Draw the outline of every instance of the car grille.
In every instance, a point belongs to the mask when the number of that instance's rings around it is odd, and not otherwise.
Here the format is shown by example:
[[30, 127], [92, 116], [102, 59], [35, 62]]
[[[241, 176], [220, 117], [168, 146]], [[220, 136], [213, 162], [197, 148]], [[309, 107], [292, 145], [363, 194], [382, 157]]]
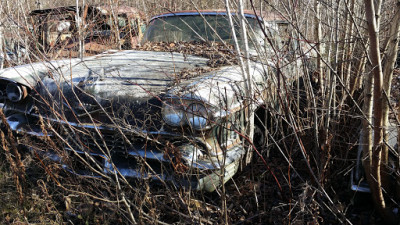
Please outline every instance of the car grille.
[[81, 99], [82, 106], [75, 101], [71, 100], [72, 96], [69, 103], [62, 99], [51, 96], [39, 96], [38, 94], [34, 94], [35, 114], [40, 114], [44, 117], [52, 118], [54, 120], [63, 120], [78, 124], [91, 124], [95, 123], [110, 124], [116, 124], [122, 127], [136, 127], [134, 128], [150, 131], [159, 131], [163, 126], [163, 122], [161, 114], [161, 108], [162, 104], [158, 98], [154, 97], [145, 101], [133, 102], [127, 102], [128, 100], [113, 101], [113, 104], [107, 102], [99, 106], [98, 103], [85, 99]]
[[[163, 174], [167, 171], [172, 171], [171, 166], [169, 161], [163, 157], [163, 147], [153, 143], [140, 136], [132, 134], [122, 134], [116, 131], [100, 129], [98, 132], [93, 129], [79, 129], [79, 131], [72, 135], [70, 132], [66, 139], [65, 149], [70, 151], [70, 156], [72, 156], [73, 160], [71, 160], [74, 170], [81, 171], [88, 170], [87, 166], [82, 164], [81, 160], [76, 158], [76, 153], [81, 155], [88, 163], [92, 164], [94, 159], [96, 159], [96, 164], [104, 166], [103, 169], [107, 169], [106, 163], [108, 156], [111, 156], [112, 161], [116, 164], [118, 168], [123, 168], [131, 170], [146, 172], [146, 174]], [[137, 152], [147, 152], [148, 156], [139, 154], [135, 156], [131, 154], [136, 151]], [[158, 158], [152, 157], [153, 153], [158, 154]], [[91, 167], [96, 168], [94, 164]]]
[[140, 149], [144, 149], [148, 147], [151, 143], [144, 138], [134, 134], [125, 133], [123, 134], [120, 132], [112, 130], [98, 129], [98, 131], [92, 128], [85, 129], [80, 129], [71, 135], [71, 133], [66, 134], [65, 131], [63, 136], [67, 136], [65, 146], [67, 148], [72, 148], [78, 151], [87, 152], [91, 154], [100, 154], [105, 155], [117, 153], [124, 153], [129, 150]]

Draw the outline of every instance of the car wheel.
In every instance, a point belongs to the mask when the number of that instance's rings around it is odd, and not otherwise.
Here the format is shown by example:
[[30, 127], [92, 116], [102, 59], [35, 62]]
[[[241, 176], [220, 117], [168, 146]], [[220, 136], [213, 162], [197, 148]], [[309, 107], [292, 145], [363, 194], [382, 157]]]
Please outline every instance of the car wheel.
[[253, 143], [257, 150], [261, 150], [264, 146], [265, 148], [266, 141], [265, 128], [259, 123], [255, 123], [254, 126], [254, 132]]

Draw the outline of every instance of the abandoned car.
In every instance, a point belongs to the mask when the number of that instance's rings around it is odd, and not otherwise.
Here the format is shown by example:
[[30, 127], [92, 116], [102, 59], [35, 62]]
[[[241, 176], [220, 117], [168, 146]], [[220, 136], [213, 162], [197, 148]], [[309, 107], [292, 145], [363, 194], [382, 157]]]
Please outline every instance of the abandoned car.
[[[85, 45], [84, 47], [87, 54], [97, 54], [110, 49], [120, 49], [118, 48], [128, 49], [137, 45], [142, 37], [145, 26], [145, 16], [135, 8], [126, 6], [111, 7], [107, 5], [86, 5], [77, 10], [77, 6], [71, 6], [47, 9], [35, 10], [30, 13], [32, 32], [37, 49], [46, 53], [53, 53], [53, 59], [55, 56], [66, 57], [77, 56], [78, 52], [79, 34], [81, 32]], [[81, 31], [80, 32], [78, 22], [80, 22]]]
[[[265, 21], [250, 12], [245, 13], [249, 28], [249, 42], [252, 58], [249, 64], [249, 76], [244, 75], [232, 47], [233, 39], [226, 12], [220, 11], [186, 11], [159, 15], [151, 19], [141, 48], [137, 50], [113, 51], [81, 59], [67, 59], [33, 64], [0, 70], [0, 93], [2, 100], [2, 108], [7, 124], [2, 125], [18, 137], [19, 144], [44, 157], [60, 163], [64, 169], [81, 176], [94, 177], [124, 177], [163, 181], [195, 190], [213, 191], [231, 178], [237, 171], [248, 148], [244, 143], [243, 132], [245, 124], [246, 109], [258, 109], [263, 112], [276, 106], [276, 72], [273, 61], [255, 57], [258, 51], [267, 52], [270, 47], [261, 29], [267, 29], [267, 33], [278, 43], [284, 43], [274, 38], [283, 22]], [[262, 123], [256, 122], [256, 132], [254, 141], [263, 142]], [[248, 96], [246, 86], [250, 82], [254, 96]], [[238, 27], [236, 27], [239, 45], [243, 43]], [[293, 66], [291, 76], [295, 76], [297, 66]], [[237, 16], [233, 14], [236, 25]]]

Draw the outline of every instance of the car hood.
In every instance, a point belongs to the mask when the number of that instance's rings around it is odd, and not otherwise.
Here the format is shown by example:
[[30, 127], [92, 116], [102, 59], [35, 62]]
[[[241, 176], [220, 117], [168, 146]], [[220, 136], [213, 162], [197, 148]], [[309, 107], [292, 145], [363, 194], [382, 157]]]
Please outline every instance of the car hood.
[[[44, 63], [32, 64], [0, 71], [0, 79], [16, 82], [29, 87], [38, 113], [53, 117], [57, 116], [64, 120], [81, 123], [85, 122], [115, 123], [116, 119], [121, 124], [129, 124], [148, 129], [146, 123], [155, 123], [163, 120], [160, 114], [163, 97], [181, 97], [198, 101], [219, 108], [223, 105], [225, 110], [216, 112], [219, 116], [223, 116], [231, 109], [238, 110], [243, 99], [246, 82], [238, 65], [211, 68], [206, 65], [209, 59], [201, 57], [173, 52], [133, 51], [115, 51], [87, 58], [82, 61], [78, 59], [62, 60]], [[256, 63], [251, 63], [251, 79], [257, 89], [265, 85], [265, 68]]]
[[[151, 114], [155, 110], [159, 111], [161, 104], [160, 97], [172, 87], [184, 80], [208, 71], [207, 58], [168, 52], [135, 51], [114, 51], [91, 57], [87, 57], [82, 62], [78, 59], [53, 61], [44, 63], [39, 63], [16, 67], [0, 71], [0, 79], [16, 82], [29, 87], [31, 95], [35, 100], [38, 110], [41, 114], [64, 115], [68, 121], [78, 120], [83, 121], [75, 115], [87, 115], [100, 109], [109, 113], [113, 113], [115, 118], [132, 117], [132, 108], [138, 118], [138, 114]], [[97, 118], [101, 121], [107, 121], [110, 116], [102, 116], [106, 118]], [[157, 109], [148, 109], [152, 107]]]
[[195, 74], [198, 68], [206, 68], [208, 59], [200, 57], [188, 56], [179, 53], [159, 52], [133, 51], [122, 51], [111, 54], [103, 54], [98, 56], [86, 58], [84, 61], [78, 62], [72, 65], [65, 65], [56, 70], [52, 70], [48, 75], [40, 79], [42, 86], [46, 88], [46, 92], [51, 93], [53, 96], [61, 90], [68, 98], [75, 88], [94, 96], [99, 100], [105, 99], [109, 100], [136, 99], [141, 99], [145, 100], [166, 92], [172, 86], [184, 79]]
[[[197, 68], [206, 68], [208, 59], [200, 57], [185, 55], [178, 53], [142, 51], [110, 51], [103, 54], [86, 58], [82, 61], [78, 59], [69, 59], [24, 65], [10, 68], [0, 71], [0, 79], [8, 80], [20, 83], [31, 88], [35, 87], [37, 82], [41, 82], [52, 91], [55, 86], [72, 85], [82, 85], [97, 86], [97, 88], [89, 90], [90, 92], [96, 91], [103, 96], [114, 96], [115, 93], [127, 93], [134, 96], [136, 92], [131, 87], [125, 88], [127, 86], [144, 86], [138, 89], [147, 88], [152, 91], [157, 91], [177, 82], [191, 72], [195, 72]], [[115, 89], [116, 85], [120, 88]]]
[[81, 61], [77, 59], [53, 61], [51, 62], [31, 64], [7, 69], [0, 72], [0, 79], [16, 82], [24, 85], [32, 89], [34, 93], [39, 93], [43, 96], [49, 95], [51, 97], [70, 99], [74, 99], [74, 95], [84, 92], [86, 95], [94, 97], [98, 102], [105, 101], [142, 100], [144, 101], [167, 92], [170, 87], [175, 85], [186, 79], [196, 76], [205, 71], [211, 70], [207, 65], [208, 59], [200, 57], [185, 55], [178, 53], [142, 51], [123, 51], [117, 52], [114, 51], [92, 57], [88, 57]]

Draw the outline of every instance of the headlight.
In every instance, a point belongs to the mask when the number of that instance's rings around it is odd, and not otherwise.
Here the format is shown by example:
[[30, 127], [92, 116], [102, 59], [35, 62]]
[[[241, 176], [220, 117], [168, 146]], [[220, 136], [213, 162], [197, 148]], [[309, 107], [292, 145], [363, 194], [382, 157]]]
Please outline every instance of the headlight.
[[8, 83], [6, 87], [6, 94], [8, 99], [13, 102], [17, 102], [23, 99], [27, 96], [27, 91], [26, 87], [15, 83]]
[[168, 104], [164, 104], [162, 111], [163, 118], [166, 123], [171, 126], [180, 126], [184, 124], [185, 122], [184, 118], [184, 114], [183, 110], [178, 107], [174, 107], [176, 106], [172, 103], [171, 104], [167, 103]]
[[205, 106], [201, 104], [197, 103], [193, 103], [188, 106], [186, 112], [186, 116], [189, 123], [194, 129], [199, 130], [206, 128], [206, 127], [208, 123], [208, 112]]

